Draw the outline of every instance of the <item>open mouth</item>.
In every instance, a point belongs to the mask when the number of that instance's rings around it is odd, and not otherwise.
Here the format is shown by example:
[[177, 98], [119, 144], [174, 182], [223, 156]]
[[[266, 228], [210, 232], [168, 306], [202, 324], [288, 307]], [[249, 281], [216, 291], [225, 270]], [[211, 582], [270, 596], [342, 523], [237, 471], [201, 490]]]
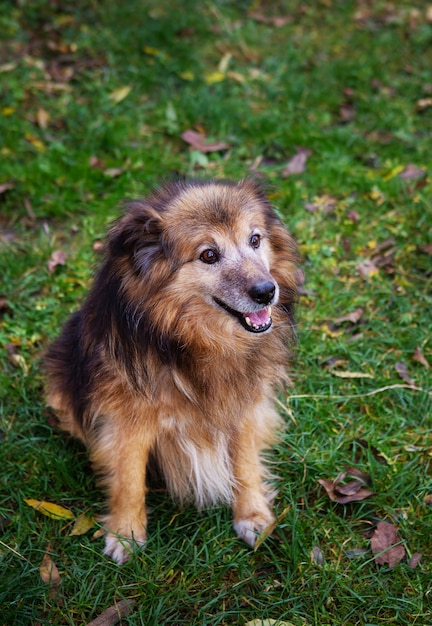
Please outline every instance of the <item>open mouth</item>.
[[269, 329], [272, 325], [271, 310], [270, 306], [265, 307], [256, 311], [246, 312], [243, 313], [235, 310], [230, 307], [222, 301], [217, 298], [214, 298], [215, 302], [222, 308], [240, 321], [241, 324], [247, 331], [255, 333], [260, 333]]

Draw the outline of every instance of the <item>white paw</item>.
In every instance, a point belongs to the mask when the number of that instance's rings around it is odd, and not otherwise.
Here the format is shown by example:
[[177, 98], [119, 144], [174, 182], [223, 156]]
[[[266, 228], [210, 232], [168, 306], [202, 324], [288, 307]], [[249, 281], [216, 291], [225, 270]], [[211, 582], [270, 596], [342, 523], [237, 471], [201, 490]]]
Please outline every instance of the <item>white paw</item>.
[[111, 534], [105, 536], [105, 548], [103, 552], [105, 555], [111, 558], [119, 565], [124, 564], [130, 557], [133, 553], [134, 546], [138, 546], [143, 547], [145, 544], [145, 540], [132, 539]]
[[265, 517], [261, 516], [252, 517], [248, 519], [243, 519], [233, 523], [233, 527], [238, 537], [252, 547], [254, 547], [257, 540], [260, 536], [268, 534], [274, 529], [274, 517], [269, 515]]

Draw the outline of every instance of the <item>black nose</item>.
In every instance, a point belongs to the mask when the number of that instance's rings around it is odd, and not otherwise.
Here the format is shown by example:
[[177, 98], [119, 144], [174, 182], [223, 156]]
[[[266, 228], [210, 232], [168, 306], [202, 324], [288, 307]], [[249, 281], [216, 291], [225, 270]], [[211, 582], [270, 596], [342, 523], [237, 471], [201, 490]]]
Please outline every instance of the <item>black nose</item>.
[[275, 287], [274, 282], [268, 281], [257, 283], [250, 288], [248, 293], [251, 298], [256, 302], [260, 304], [268, 305], [272, 300], [274, 296], [275, 292]]

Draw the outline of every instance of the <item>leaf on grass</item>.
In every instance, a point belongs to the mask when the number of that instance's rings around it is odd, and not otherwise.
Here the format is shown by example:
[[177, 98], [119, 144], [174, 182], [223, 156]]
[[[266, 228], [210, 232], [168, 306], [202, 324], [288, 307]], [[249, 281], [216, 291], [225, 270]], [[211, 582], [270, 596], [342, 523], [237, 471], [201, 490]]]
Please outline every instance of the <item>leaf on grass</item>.
[[131, 599], [123, 600], [116, 603], [104, 611], [96, 618], [87, 624], [87, 626], [113, 626], [121, 621], [125, 617], [131, 613], [137, 601]]
[[413, 164], [408, 164], [401, 172], [399, 175], [400, 178], [404, 180], [417, 180], [423, 178], [427, 173]]
[[49, 114], [46, 110], [41, 107], [39, 107], [36, 116], [36, 120], [39, 127], [43, 129], [46, 129], [48, 125], [50, 119], [50, 115]]
[[209, 142], [205, 134], [189, 129], [181, 134], [182, 139], [187, 143], [194, 149], [202, 153], [215, 152], [228, 149], [230, 145], [225, 142], [220, 141], [216, 142]]
[[129, 85], [125, 85], [127, 86], [120, 87], [111, 92], [109, 95], [110, 100], [116, 104], [121, 102], [122, 101], [128, 96], [132, 89], [132, 86]]
[[26, 141], [30, 143], [37, 151], [42, 153], [46, 151], [46, 147], [44, 144], [39, 138], [32, 134], [28, 132], [25, 136]]
[[58, 587], [61, 581], [61, 578], [57, 567], [53, 561], [49, 553], [51, 550], [51, 546], [52, 545], [48, 544], [39, 569], [40, 576], [43, 582], [51, 586], [52, 589]]
[[54, 519], [71, 519], [75, 517], [72, 511], [54, 503], [32, 499], [25, 499], [24, 502], [28, 505], [45, 515]]
[[[291, 622], [283, 621], [275, 619], [269, 618], [267, 619], [257, 618], [246, 623], [245, 626], [296, 626]], [[308, 626], [307, 622], [303, 622], [301, 626]]]
[[284, 168], [281, 174], [283, 178], [293, 175], [303, 173], [305, 170], [307, 158], [312, 154], [312, 151], [306, 148], [298, 148], [297, 152], [290, 160]]
[[391, 568], [398, 564], [405, 556], [406, 552], [404, 546], [400, 543], [400, 539], [398, 533], [398, 529], [395, 525], [382, 521], [378, 523], [371, 537], [371, 547], [373, 554], [375, 554], [375, 561], [381, 565], [387, 564]]
[[[342, 504], [346, 504], [352, 502], [361, 501], [375, 494], [364, 486], [370, 485], [371, 481], [369, 476], [361, 472], [355, 468], [346, 467], [344, 472], [340, 473], [335, 480], [321, 479], [317, 480], [324, 488], [332, 501]], [[355, 480], [345, 482], [346, 477], [355, 477]]]
[[414, 381], [410, 377], [408, 373], [407, 366], [402, 362], [397, 362], [395, 365], [395, 369], [398, 374], [402, 380], [403, 380], [410, 385], [414, 385]]
[[382, 464], [387, 464], [387, 461], [383, 455], [379, 451], [376, 447], [368, 443], [366, 440], [360, 438], [353, 441], [355, 445], [356, 443], [361, 449], [356, 452], [355, 461], [356, 462], [360, 461], [361, 451], [362, 448], [370, 451], [375, 459]]
[[422, 553], [418, 551], [411, 556], [411, 557], [408, 564], [411, 569], [415, 569], [419, 564], [422, 557]]
[[285, 26], [287, 24], [292, 22], [292, 16], [284, 15], [286, 16], [268, 16], [263, 13], [259, 11], [253, 11], [247, 15], [254, 20], [261, 23], [278, 28]]
[[107, 167], [106, 166], [105, 162], [101, 159], [94, 155], [91, 155], [89, 159], [89, 164], [91, 168], [103, 170]]
[[305, 206], [306, 210], [313, 213], [318, 211], [322, 211], [324, 213], [332, 213], [337, 205], [337, 199], [334, 197], [327, 194], [322, 195], [314, 197], [313, 202], [311, 203], [306, 203]]
[[94, 516], [87, 517], [83, 512], [77, 518], [70, 533], [70, 536], [76, 536], [84, 534], [94, 527], [95, 524], [95, 520]]
[[108, 177], [113, 178], [120, 176], [122, 173], [123, 175], [124, 169], [122, 168], [119, 167], [115, 168], [109, 168], [103, 171], [104, 175]]
[[321, 549], [317, 544], [316, 546], [314, 546], [310, 554], [312, 562], [317, 564], [318, 565], [323, 565], [325, 559], [323, 553]]
[[371, 374], [362, 372], [340, 371], [332, 369], [333, 370], [330, 370], [332, 374], [338, 377], [348, 379], [359, 379], [364, 378], [373, 379], [375, 375]]
[[412, 358], [416, 361], [422, 364], [426, 369], [430, 369], [430, 365], [421, 350], [420, 347], [416, 347], [414, 354]]
[[368, 258], [357, 265], [356, 269], [357, 269], [362, 279], [365, 280], [378, 274], [379, 270], [373, 261]]
[[430, 506], [432, 506], [432, 494], [427, 494], [424, 499], [424, 503]]
[[66, 253], [61, 250], [57, 250], [52, 253], [47, 265], [48, 267], [49, 274], [52, 274], [57, 266], [62, 265], [64, 265], [66, 261]]
[[14, 188], [15, 184], [13, 181], [10, 181], [0, 184], [0, 195], [13, 188]]
[[353, 311], [341, 317], [335, 319], [334, 322], [336, 324], [340, 324], [346, 322], [350, 322], [354, 324], [358, 323], [363, 315], [364, 311], [364, 309], [360, 307]]

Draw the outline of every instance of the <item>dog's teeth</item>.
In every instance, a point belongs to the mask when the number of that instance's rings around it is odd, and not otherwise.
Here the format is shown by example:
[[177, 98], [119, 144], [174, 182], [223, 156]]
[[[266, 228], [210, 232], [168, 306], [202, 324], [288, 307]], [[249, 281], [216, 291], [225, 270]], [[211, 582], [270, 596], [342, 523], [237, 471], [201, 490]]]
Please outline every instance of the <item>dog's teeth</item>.
[[244, 319], [245, 319], [247, 325], [250, 326], [251, 326], [251, 322], [250, 318], [246, 316]]
[[267, 309], [268, 315], [270, 318], [271, 316], [272, 309], [270, 305]]

